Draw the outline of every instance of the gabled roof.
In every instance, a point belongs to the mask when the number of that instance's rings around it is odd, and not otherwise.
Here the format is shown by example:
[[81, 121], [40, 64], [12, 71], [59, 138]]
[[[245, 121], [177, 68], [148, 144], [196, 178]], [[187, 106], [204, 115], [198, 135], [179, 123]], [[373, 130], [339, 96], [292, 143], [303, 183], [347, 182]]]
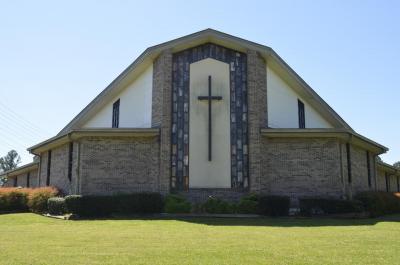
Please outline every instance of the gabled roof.
[[336, 128], [345, 128], [352, 131], [351, 127], [303, 80], [274, 50], [269, 47], [259, 44], [212, 29], [207, 29], [148, 48], [112, 82], [91, 102], [69, 123], [60, 131], [58, 135], [66, 134], [73, 129], [77, 129], [81, 126], [112, 98], [115, 96], [134, 80], [165, 50], [170, 50], [174, 53], [206, 43], [213, 43], [233, 49], [238, 51], [245, 52], [250, 49], [258, 52], [266, 61], [269, 67], [273, 69], [301, 96], [327, 120]]

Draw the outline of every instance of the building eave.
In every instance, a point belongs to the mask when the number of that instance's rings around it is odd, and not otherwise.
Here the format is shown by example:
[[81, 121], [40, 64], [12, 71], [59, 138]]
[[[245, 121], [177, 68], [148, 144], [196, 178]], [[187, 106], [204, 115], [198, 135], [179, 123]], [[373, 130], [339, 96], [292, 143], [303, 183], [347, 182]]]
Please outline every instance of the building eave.
[[336, 138], [344, 142], [353, 144], [364, 148], [376, 154], [377, 155], [382, 154], [388, 151], [388, 148], [378, 143], [352, 131], [347, 129], [332, 129], [330, 128], [326, 129], [322, 128], [314, 129], [281, 129], [261, 128], [261, 135], [268, 138]]
[[43, 152], [70, 142], [78, 140], [82, 138], [89, 137], [127, 137], [131, 138], [140, 137], [157, 137], [159, 134], [159, 128], [93, 128], [89, 129], [82, 129], [72, 130], [65, 134], [53, 137], [42, 142], [27, 149], [30, 153], [38, 155]]
[[16, 168], [12, 170], [7, 171], [0, 174], [0, 176], [10, 178], [14, 177], [21, 174], [35, 170], [37, 170], [39, 165], [39, 162], [33, 162]]
[[400, 176], [400, 169], [397, 168], [393, 166], [382, 161], [378, 161], [377, 164], [377, 168], [382, 171], [387, 172], [394, 175]]

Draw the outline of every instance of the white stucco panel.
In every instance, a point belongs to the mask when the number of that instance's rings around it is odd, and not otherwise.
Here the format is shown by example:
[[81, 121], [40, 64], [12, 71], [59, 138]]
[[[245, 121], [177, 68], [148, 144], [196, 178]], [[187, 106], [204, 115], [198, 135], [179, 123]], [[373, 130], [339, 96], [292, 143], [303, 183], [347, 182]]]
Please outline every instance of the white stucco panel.
[[332, 125], [328, 122], [314, 109], [309, 105], [307, 101], [302, 98], [283, 80], [278, 76], [279, 75], [267, 66], [267, 93], [268, 115], [268, 126], [272, 128], [299, 128], [298, 115], [298, 98], [305, 104], [305, 124], [306, 128], [332, 128]]
[[[190, 95], [189, 118], [189, 187], [194, 188], [231, 188], [231, 170], [230, 159], [231, 155], [230, 148], [230, 91], [229, 64], [208, 58], [197, 62], [190, 65]], [[208, 78], [210, 75], [212, 79], [212, 96], [222, 96], [222, 100], [213, 100], [212, 105], [212, 158], [210, 162], [208, 159], [208, 100], [199, 101], [198, 96], [208, 96]]]
[[150, 65], [147, 69], [118, 95], [111, 100], [97, 113], [86, 122], [83, 126], [83, 128], [111, 128], [112, 124], [112, 109], [113, 103], [120, 98], [120, 105], [119, 128], [146, 128], [151, 127], [152, 96], [153, 65]]

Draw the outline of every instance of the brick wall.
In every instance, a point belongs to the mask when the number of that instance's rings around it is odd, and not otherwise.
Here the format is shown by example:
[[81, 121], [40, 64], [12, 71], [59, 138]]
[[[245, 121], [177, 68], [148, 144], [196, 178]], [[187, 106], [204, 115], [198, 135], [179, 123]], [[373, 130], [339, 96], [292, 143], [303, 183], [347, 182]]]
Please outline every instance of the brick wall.
[[380, 191], [386, 191], [386, 186], [385, 171], [378, 169], [377, 176], [377, 190]]
[[[351, 187], [353, 196], [362, 191], [373, 190], [375, 186], [368, 187], [368, 178], [367, 159], [366, 150], [356, 146], [352, 145], [350, 149], [351, 153], [352, 173], [352, 180]], [[373, 168], [371, 165], [371, 180], [373, 186], [374, 183], [373, 178]], [[371, 160], [371, 164], [373, 163]]]
[[17, 176], [14, 177], [13, 176], [12, 182], [14, 181], [13, 179], [16, 178], [17, 178], [17, 185], [15, 186], [20, 187], [26, 187], [27, 181], [27, 175], [28, 174], [25, 173], [21, 174]]
[[50, 185], [58, 188], [64, 193], [69, 194], [71, 190], [70, 183], [68, 177], [68, 153], [69, 145], [65, 144], [52, 150], [50, 177]]
[[38, 179], [38, 170], [33, 170], [35, 171], [31, 171], [30, 174], [30, 187], [33, 188], [37, 187]]
[[[8, 178], [7, 182], [5, 183], [4, 187], [14, 187], [14, 179], [17, 178], [17, 187], [27, 187], [27, 178], [28, 174], [26, 171], [25, 173], [19, 174], [19, 175]], [[37, 179], [38, 171], [36, 170], [32, 170], [28, 173], [30, 173], [29, 182], [29, 187], [34, 188], [32, 187], [37, 187]]]
[[160, 127], [160, 141], [159, 164], [155, 165], [159, 169], [158, 183], [160, 192], [164, 193], [168, 193], [170, 188], [170, 179], [171, 173], [170, 169], [171, 165], [171, 106], [172, 98], [171, 100], [172, 92], [172, 52], [168, 50], [162, 53], [154, 62], [153, 69], [153, 88], [152, 111], [152, 127]]
[[393, 192], [398, 192], [397, 181], [397, 176], [393, 175], [390, 175], [390, 191]]
[[38, 178], [38, 187], [42, 187], [46, 186], [47, 167], [48, 163], [48, 153], [47, 151], [40, 154], [40, 162]]
[[343, 195], [343, 191], [340, 155], [340, 143], [335, 139], [326, 138], [316, 139], [300, 138], [295, 139], [291, 138], [270, 139], [262, 138], [262, 177], [260, 183], [260, 192], [265, 193], [279, 195], [287, 195], [291, 197], [295, 205], [299, 197], [308, 196], [320, 196], [341, 198]]
[[260, 129], [267, 126], [267, 101], [266, 66], [265, 62], [256, 51], [249, 50], [247, 54], [248, 95], [248, 124], [249, 158], [249, 164], [250, 190], [255, 192], [259, 191], [263, 188], [260, 186], [262, 174], [262, 167], [261, 163], [262, 159], [261, 140]]
[[159, 176], [159, 155], [160, 149], [159, 142], [157, 137], [149, 138], [100, 138], [95, 137], [82, 139], [80, 145], [80, 164], [79, 168], [80, 174], [80, 194], [110, 194], [124, 192], [126, 193], [148, 191], [159, 191], [158, 174]]
[[8, 178], [7, 181], [2, 187], [13, 187], [14, 185], [14, 179], [10, 178]]
[[[50, 176], [50, 181], [49, 185], [57, 187], [62, 193], [67, 194], [77, 194], [77, 152], [78, 144], [74, 142], [73, 154], [73, 158], [72, 177], [70, 182], [68, 175], [69, 144], [65, 144], [56, 148], [52, 149], [51, 155]], [[46, 186], [47, 173], [48, 159], [48, 151], [41, 153], [41, 160], [39, 180], [39, 186], [42, 187]]]

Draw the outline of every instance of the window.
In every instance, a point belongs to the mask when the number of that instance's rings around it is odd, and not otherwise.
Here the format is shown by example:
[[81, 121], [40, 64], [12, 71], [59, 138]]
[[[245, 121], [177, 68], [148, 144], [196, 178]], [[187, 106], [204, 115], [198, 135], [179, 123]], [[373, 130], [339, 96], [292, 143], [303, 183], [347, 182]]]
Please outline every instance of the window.
[[386, 191], [389, 192], [390, 188], [390, 181], [388, 173], [385, 173], [386, 188]]
[[305, 112], [304, 103], [302, 101], [298, 100], [298, 114], [299, 124], [299, 128], [305, 128]]
[[14, 187], [17, 187], [17, 177], [15, 177], [13, 181], [14, 181], [13, 184]]
[[73, 142], [70, 142], [69, 145], [69, 149], [68, 166], [68, 178], [70, 182], [72, 179], [72, 172], [73, 156]]
[[371, 181], [371, 174], [370, 159], [370, 155], [368, 151], [366, 152], [367, 166], [367, 171], [368, 181], [368, 185], [370, 188], [372, 184]]
[[50, 175], [51, 171], [50, 173], [51, 163], [51, 155], [52, 153], [50, 149], [48, 152], [47, 170], [46, 185], [47, 186], [51, 185], [50, 184]]
[[30, 185], [30, 172], [28, 172], [27, 175], [27, 180], [26, 187], [28, 187], [29, 189]]
[[397, 176], [397, 191], [400, 192], [400, 185], [399, 176]]
[[116, 102], [115, 101], [113, 105], [112, 120], [112, 128], [118, 128], [119, 126], [119, 112], [120, 100], [119, 98]]
[[348, 182], [351, 183], [352, 181], [352, 173], [351, 158], [351, 154], [350, 145], [348, 142], [346, 145], [347, 162], [348, 178]]

